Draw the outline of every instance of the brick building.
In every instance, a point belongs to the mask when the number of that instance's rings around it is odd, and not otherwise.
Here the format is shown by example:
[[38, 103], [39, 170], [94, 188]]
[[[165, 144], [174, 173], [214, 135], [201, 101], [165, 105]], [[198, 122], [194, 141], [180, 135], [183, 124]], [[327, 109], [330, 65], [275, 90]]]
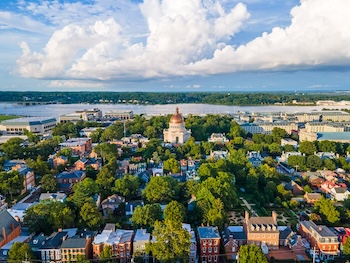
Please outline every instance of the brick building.
[[210, 262], [218, 262], [219, 260], [220, 246], [220, 234], [217, 227], [214, 227], [208, 226], [206, 227], [199, 227], [197, 228], [198, 238], [200, 246], [199, 257], [199, 262], [205, 263]]
[[7, 210], [4, 210], [0, 212], [0, 247], [1, 247], [9, 242], [19, 236], [21, 232], [21, 228], [19, 223], [15, 220]]

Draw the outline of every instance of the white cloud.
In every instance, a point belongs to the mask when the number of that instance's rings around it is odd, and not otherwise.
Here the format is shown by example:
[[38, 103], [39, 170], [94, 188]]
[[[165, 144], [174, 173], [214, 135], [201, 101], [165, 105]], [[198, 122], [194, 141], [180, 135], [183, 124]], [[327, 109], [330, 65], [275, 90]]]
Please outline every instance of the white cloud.
[[[349, 0], [301, 0], [301, 4], [291, 10], [292, 20], [290, 26], [283, 28], [276, 27], [270, 33], [266, 33], [244, 45], [236, 47], [230, 44], [236, 33], [240, 31], [249, 14], [245, 6], [240, 3], [227, 11], [222, 1], [216, 0], [207, 1], [201, 0], [144, 0], [137, 11], [133, 5], [133, 17], [138, 12], [147, 21], [148, 32], [138, 32], [147, 35], [145, 41], [134, 37], [132, 28], [126, 26], [126, 16], [119, 20], [117, 14], [124, 13], [120, 10], [116, 11], [115, 1], [109, 0], [104, 2], [100, 0], [93, 3], [100, 8], [96, 11], [89, 6], [76, 3], [71, 13], [63, 14], [59, 11], [69, 8], [56, 0], [51, 7], [46, 0], [39, 4], [32, 4], [31, 11], [50, 16], [57, 12], [56, 18], [51, 20], [58, 25], [60, 19], [70, 23], [55, 32], [41, 53], [32, 52], [26, 43], [21, 44], [23, 55], [17, 60], [21, 76], [34, 78], [107, 80], [164, 77], [172, 76], [216, 74], [250, 70], [260, 70], [283, 69], [289, 67], [305, 67], [317, 65], [342, 65], [349, 64], [350, 52], [350, 32], [347, 27], [350, 22], [350, 18], [347, 14]], [[106, 7], [112, 8], [113, 17], [108, 19], [105, 15]], [[81, 17], [84, 22], [74, 23], [76, 16]], [[123, 1], [125, 8], [131, 6]], [[93, 17], [97, 22], [91, 23]], [[93, 12], [93, 16], [86, 15]]]

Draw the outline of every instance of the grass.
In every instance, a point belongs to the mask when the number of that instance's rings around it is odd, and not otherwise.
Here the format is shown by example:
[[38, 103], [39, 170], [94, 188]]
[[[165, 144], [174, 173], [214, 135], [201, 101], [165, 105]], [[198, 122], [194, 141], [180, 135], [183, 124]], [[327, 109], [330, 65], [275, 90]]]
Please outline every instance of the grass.
[[9, 115], [0, 115], [0, 122], [7, 120], [18, 118], [21, 116]]

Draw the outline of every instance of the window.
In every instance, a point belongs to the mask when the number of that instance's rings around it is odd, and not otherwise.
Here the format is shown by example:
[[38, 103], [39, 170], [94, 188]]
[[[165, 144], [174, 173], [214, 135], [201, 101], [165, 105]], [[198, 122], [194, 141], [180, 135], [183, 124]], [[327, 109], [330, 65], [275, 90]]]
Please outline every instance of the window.
[[218, 243], [218, 241], [216, 240], [214, 240], [214, 244], [217, 245]]
[[214, 252], [217, 253], [217, 247], [214, 247]]
[[211, 263], [212, 258], [210, 255], [208, 258], [209, 263], [210, 261]]
[[203, 247], [203, 253], [206, 253], [206, 247]]
[[212, 240], [210, 240], [208, 241], [209, 245], [212, 245]]
[[209, 254], [210, 253], [212, 252], [212, 248], [210, 246], [208, 249]]
[[215, 254], [214, 259], [215, 263], [217, 260], [217, 256]]

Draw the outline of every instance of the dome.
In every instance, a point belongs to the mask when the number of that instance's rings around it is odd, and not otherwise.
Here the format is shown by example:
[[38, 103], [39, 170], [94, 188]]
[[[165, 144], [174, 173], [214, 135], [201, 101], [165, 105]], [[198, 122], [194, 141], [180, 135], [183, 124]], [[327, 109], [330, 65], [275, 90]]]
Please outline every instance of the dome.
[[170, 124], [179, 124], [184, 122], [183, 118], [182, 117], [179, 113], [178, 107], [177, 106], [175, 114], [170, 118]]

